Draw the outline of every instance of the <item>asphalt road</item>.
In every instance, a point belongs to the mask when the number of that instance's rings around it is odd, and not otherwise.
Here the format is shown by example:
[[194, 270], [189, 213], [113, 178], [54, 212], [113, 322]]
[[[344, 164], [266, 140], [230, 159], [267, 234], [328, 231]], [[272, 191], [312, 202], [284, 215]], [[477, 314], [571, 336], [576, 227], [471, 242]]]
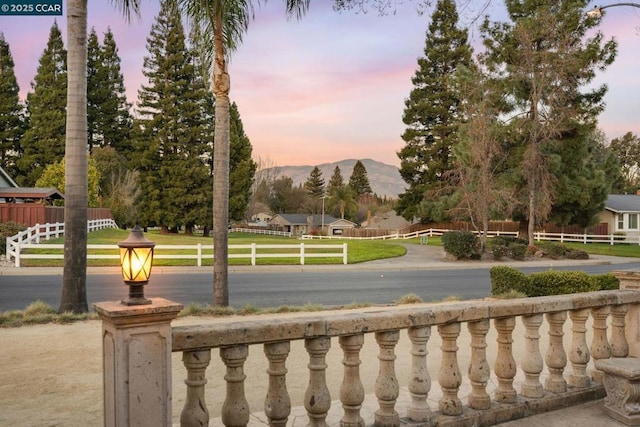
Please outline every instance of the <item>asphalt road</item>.
[[[452, 296], [468, 299], [486, 297], [490, 292], [489, 268], [484, 268], [459, 269], [409, 270], [404, 269], [379, 271], [353, 271], [257, 272], [237, 272], [229, 274], [230, 306], [238, 308], [250, 304], [261, 308], [310, 303], [331, 306], [347, 305], [355, 302], [381, 304], [391, 303], [406, 294], [417, 294], [425, 301], [436, 301]], [[33, 301], [42, 300], [55, 308], [59, 305], [62, 275], [8, 275], [0, 277], [0, 311], [23, 309]], [[159, 296], [187, 305], [193, 303], [208, 304], [212, 302], [212, 273], [165, 273], [153, 275], [144, 293], [149, 297]], [[122, 299], [129, 292], [117, 274], [89, 274], [87, 278], [87, 295], [89, 303]], [[619, 269], [640, 269], [640, 263], [555, 267], [555, 269], [583, 270], [590, 274], [598, 274]], [[550, 267], [525, 267], [520, 269], [526, 273], [546, 270]]]

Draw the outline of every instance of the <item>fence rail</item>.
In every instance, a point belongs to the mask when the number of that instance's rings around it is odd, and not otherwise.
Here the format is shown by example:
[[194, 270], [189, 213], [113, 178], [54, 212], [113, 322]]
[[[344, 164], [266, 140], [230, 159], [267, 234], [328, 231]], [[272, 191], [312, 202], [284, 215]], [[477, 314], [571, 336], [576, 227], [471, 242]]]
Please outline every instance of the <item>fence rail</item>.
[[533, 234], [536, 241], [546, 240], [550, 240], [564, 242], [578, 242], [586, 244], [589, 243], [609, 243], [610, 245], [619, 244], [636, 244], [640, 245], [640, 236], [629, 237], [629, 236], [616, 234], [604, 235], [577, 234], [559, 233], [553, 233], [539, 232]]
[[[347, 264], [348, 249], [346, 243], [340, 244], [307, 244], [303, 243], [295, 244], [252, 244], [229, 245], [229, 250], [237, 250], [242, 252], [228, 254], [228, 259], [250, 259], [252, 267], [257, 264], [257, 259], [272, 258], [298, 258], [301, 265], [305, 265], [305, 260], [312, 258], [341, 258], [343, 264]], [[196, 266], [202, 266], [202, 260], [214, 258], [213, 245], [196, 244], [198, 245], [156, 245], [154, 259], [191, 259], [196, 260]], [[19, 244], [12, 251], [12, 256], [16, 267], [20, 267], [23, 259], [63, 259], [64, 244], [52, 244], [44, 245], [33, 243]], [[113, 244], [88, 244], [87, 250], [111, 251], [115, 253], [87, 253], [87, 259], [119, 259], [118, 246]], [[23, 250], [34, 249], [59, 250], [61, 253], [24, 253]], [[192, 253], [175, 253], [183, 250], [192, 251]], [[157, 253], [160, 251], [167, 251], [172, 253]]]
[[[21, 249], [28, 245], [37, 245], [44, 241], [64, 235], [64, 223], [58, 221], [57, 223], [37, 224], [13, 236], [6, 238], [6, 257], [8, 261], [13, 260], [19, 268], [19, 262]], [[87, 221], [87, 231], [90, 232], [107, 228], [119, 228], [113, 219], [98, 219]]]

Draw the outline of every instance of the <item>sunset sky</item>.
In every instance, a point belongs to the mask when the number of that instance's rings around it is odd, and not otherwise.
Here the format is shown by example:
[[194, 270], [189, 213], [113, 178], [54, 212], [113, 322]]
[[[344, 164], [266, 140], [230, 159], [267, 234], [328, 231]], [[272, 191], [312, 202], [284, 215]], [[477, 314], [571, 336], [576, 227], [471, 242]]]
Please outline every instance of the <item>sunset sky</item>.
[[[365, 14], [352, 11], [334, 12], [329, 1], [312, 0], [310, 12], [300, 21], [285, 18], [283, 1], [272, 0], [261, 8], [256, 8], [256, 16], [230, 64], [231, 99], [237, 103], [246, 132], [252, 142], [255, 158], [267, 159], [272, 165], [314, 165], [350, 158], [369, 158], [389, 164], [400, 165], [396, 153], [402, 146], [404, 100], [408, 97], [419, 57], [423, 56], [424, 42], [431, 11], [420, 17], [411, 1], [399, 5], [395, 13], [380, 17], [375, 10]], [[608, 9], [599, 26], [607, 38], [614, 37], [619, 41], [619, 52], [615, 63], [598, 76], [597, 83], [606, 82], [609, 86], [606, 111], [600, 116], [600, 126], [610, 140], [629, 131], [640, 134], [640, 8], [617, 7]], [[89, 28], [95, 27], [101, 41], [107, 27], [111, 27], [118, 45], [129, 100], [134, 103], [143, 78], [141, 71], [147, 37], [159, 8], [157, 1], [141, 0], [141, 17], [126, 23], [119, 12], [107, 0], [88, 0]], [[16, 17], [0, 16], [0, 30], [11, 47], [22, 98], [29, 91], [54, 18], [30, 16]], [[460, 10], [461, 25], [468, 25], [479, 9]], [[503, 17], [502, 2], [493, 1], [486, 12], [495, 17]], [[469, 40], [477, 50], [480, 45], [479, 33], [472, 29]], [[66, 18], [56, 17], [66, 41]]]

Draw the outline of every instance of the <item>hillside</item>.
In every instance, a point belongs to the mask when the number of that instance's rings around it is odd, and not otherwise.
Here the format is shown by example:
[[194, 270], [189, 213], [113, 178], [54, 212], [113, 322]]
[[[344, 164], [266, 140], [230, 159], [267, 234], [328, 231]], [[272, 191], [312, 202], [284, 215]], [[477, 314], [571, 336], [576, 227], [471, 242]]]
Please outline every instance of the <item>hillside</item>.
[[[371, 187], [373, 192], [379, 196], [384, 197], [397, 198], [400, 193], [403, 193], [406, 187], [406, 183], [402, 180], [397, 167], [369, 159], [361, 159], [362, 164], [365, 166]], [[328, 183], [337, 165], [340, 169], [345, 182], [347, 184], [357, 159], [347, 159], [341, 161], [330, 163], [326, 163], [317, 165], [321, 171], [323, 179]], [[293, 181], [294, 185], [304, 184], [309, 176], [311, 171], [315, 165], [306, 165], [304, 166], [280, 166], [276, 167], [280, 176], [289, 176]]]

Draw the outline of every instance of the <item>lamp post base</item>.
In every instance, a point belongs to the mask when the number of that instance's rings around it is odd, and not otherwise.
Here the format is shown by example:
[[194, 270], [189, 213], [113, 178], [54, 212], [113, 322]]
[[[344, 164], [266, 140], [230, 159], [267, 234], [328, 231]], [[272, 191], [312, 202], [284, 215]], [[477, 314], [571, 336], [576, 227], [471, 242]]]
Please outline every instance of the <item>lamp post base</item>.
[[151, 304], [152, 301], [144, 297], [144, 286], [148, 282], [143, 282], [145, 283], [128, 284], [129, 288], [129, 293], [127, 299], [121, 301], [122, 304], [127, 306], [146, 305]]

